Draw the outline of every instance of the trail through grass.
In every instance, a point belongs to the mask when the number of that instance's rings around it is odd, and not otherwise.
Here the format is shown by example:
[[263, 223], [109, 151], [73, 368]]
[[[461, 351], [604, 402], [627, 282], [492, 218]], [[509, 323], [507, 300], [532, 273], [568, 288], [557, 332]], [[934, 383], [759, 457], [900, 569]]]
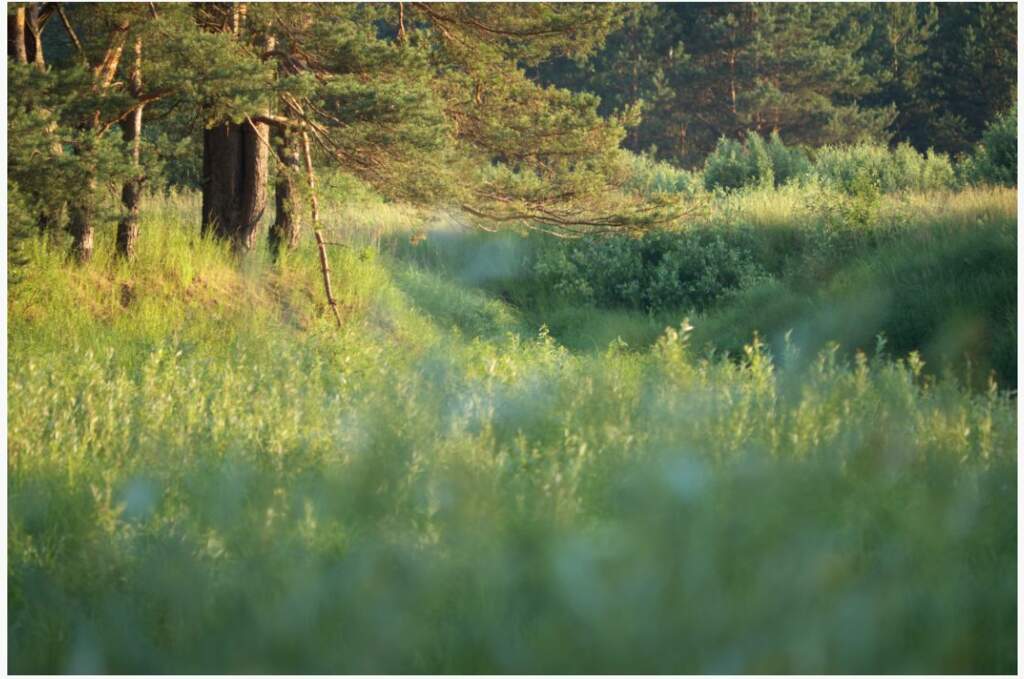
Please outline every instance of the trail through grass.
[[[110, 242], [101, 237], [96, 263], [77, 270], [41, 246], [9, 299], [9, 669], [13, 672], [576, 672], [916, 672], [1014, 672], [1016, 668], [1016, 403], [1004, 392], [928, 376], [919, 356], [888, 347], [870, 356], [792, 342], [772, 349], [749, 334], [731, 359], [709, 354], [695, 336], [758, 294], [750, 291], [685, 327], [680, 314], [564, 305], [541, 289], [519, 287], [533, 242], [515, 237], [471, 237], [436, 228], [416, 247], [408, 239], [420, 218], [383, 205], [326, 213], [329, 228], [345, 226], [350, 247], [331, 249], [332, 267], [346, 325], [337, 332], [324, 308], [313, 251], [307, 244], [276, 269], [260, 253], [239, 267], [219, 245], [195, 240], [193, 198], [177, 198], [146, 209], [138, 263], [109, 266]], [[907, 281], [901, 269], [882, 256], [829, 284], [854, 291], [860, 278]]]

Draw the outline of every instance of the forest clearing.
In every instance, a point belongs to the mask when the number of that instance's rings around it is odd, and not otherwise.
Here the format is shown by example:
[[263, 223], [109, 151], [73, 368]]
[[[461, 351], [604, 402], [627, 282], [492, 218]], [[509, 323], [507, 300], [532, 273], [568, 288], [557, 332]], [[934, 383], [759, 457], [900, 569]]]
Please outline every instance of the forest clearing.
[[[1016, 6], [598, 5], [11, 3], [8, 69], [8, 671], [12, 673], [1015, 673], [1017, 669], [1017, 371]], [[747, 69], [798, 63], [814, 97], [769, 70], [747, 81], [708, 70], [732, 52]], [[968, 37], [990, 86], [966, 110], [960, 46]], [[921, 49], [893, 55], [885, 31], [900, 21]], [[775, 43], [740, 43], [731, 29]], [[1006, 34], [980, 29], [1013, 21]]]

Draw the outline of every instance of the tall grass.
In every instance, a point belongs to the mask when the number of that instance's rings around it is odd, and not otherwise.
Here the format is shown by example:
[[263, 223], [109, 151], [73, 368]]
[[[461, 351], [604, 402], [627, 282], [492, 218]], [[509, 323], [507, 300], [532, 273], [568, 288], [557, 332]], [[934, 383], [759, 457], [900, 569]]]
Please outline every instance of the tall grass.
[[[40, 244], [9, 300], [9, 669], [13, 672], [847, 672], [1014, 672], [1016, 667], [1016, 419], [1013, 401], [999, 389], [966, 391], [953, 381], [926, 379], [917, 354], [902, 358], [888, 350], [847, 359], [831, 348], [801, 356], [795, 343], [774, 352], [752, 338], [735, 361], [708, 356], [678, 317], [645, 349], [614, 342], [589, 351], [570, 351], [539, 323], [544, 312], [501, 297], [498, 283], [515, 279], [530, 240], [461, 238], [449, 228], [413, 246], [407, 232], [422, 225], [379, 204], [327, 212], [324, 223], [353, 225], [348, 247], [333, 247], [330, 256], [346, 324], [336, 332], [323, 306], [314, 254], [308, 242], [277, 268], [258, 254], [241, 266], [219, 245], [197, 239], [191, 197], [147, 205], [139, 262], [111, 266], [109, 233], [99, 240], [95, 264], [75, 269]], [[992, 201], [948, 210], [951, 226]], [[590, 317], [628, 326], [637, 317], [594, 311]]]
[[[666, 325], [688, 315], [696, 326], [695, 341], [737, 354], [759, 330], [777, 352], [787, 331], [806, 353], [814, 354], [835, 339], [849, 358], [857, 349], [870, 353], [879, 334], [887, 336], [890, 349], [900, 354], [921, 350], [929, 373], [950, 373], [983, 390], [992, 371], [1005, 388], [1016, 383], [1016, 191], [981, 187], [965, 191], [853, 196], [823, 185], [794, 185], [719, 195], [699, 216], [678, 231], [567, 242], [510, 236], [498, 239], [463, 232], [444, 232], [415, 247], [396, 239], [389, 250], [402, 260], [455, 273], [486, 261], [487, 280], [469, 281], [512, 302], [538, 325], [546, 322], [558, 340], [573, 348], [606, 347], [619, 331], [631, 346], [650, 346]], [[591, 331], [596, 320], [615, 328], [611, 334]]]

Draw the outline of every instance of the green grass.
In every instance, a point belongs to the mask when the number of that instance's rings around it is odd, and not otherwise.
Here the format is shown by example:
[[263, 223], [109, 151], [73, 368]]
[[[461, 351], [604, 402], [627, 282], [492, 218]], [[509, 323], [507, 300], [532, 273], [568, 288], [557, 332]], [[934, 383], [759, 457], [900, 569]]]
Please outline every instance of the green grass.
[[[678, 330], [681, 314], [573, 307], [542, 291], [516, 289], [535, 241], [514, 236], [468, 236], [438, 217], [378, 204], [326, 211], [325, 223], [353, 245], [330, 250], [346, 326], [338, 332], [323, 304], [315, 255], [308, 242], [277, 269], [260, 252], [240, 266], [217, 244], [196, 240], [196, 200], [187, 196], [147, 203], [138, 263], [111, 264], [111, 233], [100, 234], [95, 263], [76, 269], [39, 244], [9, 297], [8, 566], [10, 672], [551, 672], [823, 672], [1016, 672], [1016, 403], [1000, 389], [972, 389], [924, 374], [920, 357], [891, 349], [869, 357], [784, 344], [773, 353], [751, 338], [731, 361], [709, 355], [692, 333]], [[929, 267], [898, 268], [883, 256], [828, 278], [824, 285], [854, 291], [861, 276], [904, 283]], [[967, 194], [960, 199], [1003, 215], [1002, 197]], [[407, 235], [425, 221], [436, 226], [418, 246]]]
[[[738, 355], [758, 332], [778, 354], [787, 333], [805, 356], [818, 354], [830, 341], [839, 342], [844, 357], [873, 352], [880, 334], [896, 356], [919, 350], [928, 374], [952, 376], [981, 391], [993, 374], [1004, 389], [1016, 386], [1016, 191], [1001, 189], [973, 189], [956, 193], [902, 194], [859, 206], [848, 197], [827, 188], [790, 186], [734, 192], [718, 198], [680, 232], [638, 240], [629, 236], [582, 246], [538, 236], [494, 235], [447, 227], [414, 247], [402, 232], [383, 239], [382, 249], [397, 259], [435, 274], [439, 272], [508, 302], [535, 328], [545, 323], [559, 342], [574, 350], [602, 350], [619, 337], [633, 348], [648, 348], [667, 326], [688, 316], [695, 327], [694, 344]], [[760, 275], [737, 278], [735, 290], [713, 289], [738, 269], [721, 255], [737, 251]], [[689, 307], [673, 302], [680, 294], [657, 275], [659, 267], [699, 292]], [[705, 266], [722, 270], [703, 282]], [[665, 261], [682, 257], [682, 265], [665, 267]], [[707, 245], [721, 243], [713, 253]]]

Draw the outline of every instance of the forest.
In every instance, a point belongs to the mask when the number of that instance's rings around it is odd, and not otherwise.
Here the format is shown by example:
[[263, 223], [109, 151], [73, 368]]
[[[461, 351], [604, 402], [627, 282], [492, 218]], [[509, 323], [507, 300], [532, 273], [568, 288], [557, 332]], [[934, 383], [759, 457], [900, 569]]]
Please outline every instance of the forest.
[[428, 674], [1017, 673], [1017, 6], [1007, 3], [15, 3], [7, 3], [7, 671], [17, 674], [424, 673]]

